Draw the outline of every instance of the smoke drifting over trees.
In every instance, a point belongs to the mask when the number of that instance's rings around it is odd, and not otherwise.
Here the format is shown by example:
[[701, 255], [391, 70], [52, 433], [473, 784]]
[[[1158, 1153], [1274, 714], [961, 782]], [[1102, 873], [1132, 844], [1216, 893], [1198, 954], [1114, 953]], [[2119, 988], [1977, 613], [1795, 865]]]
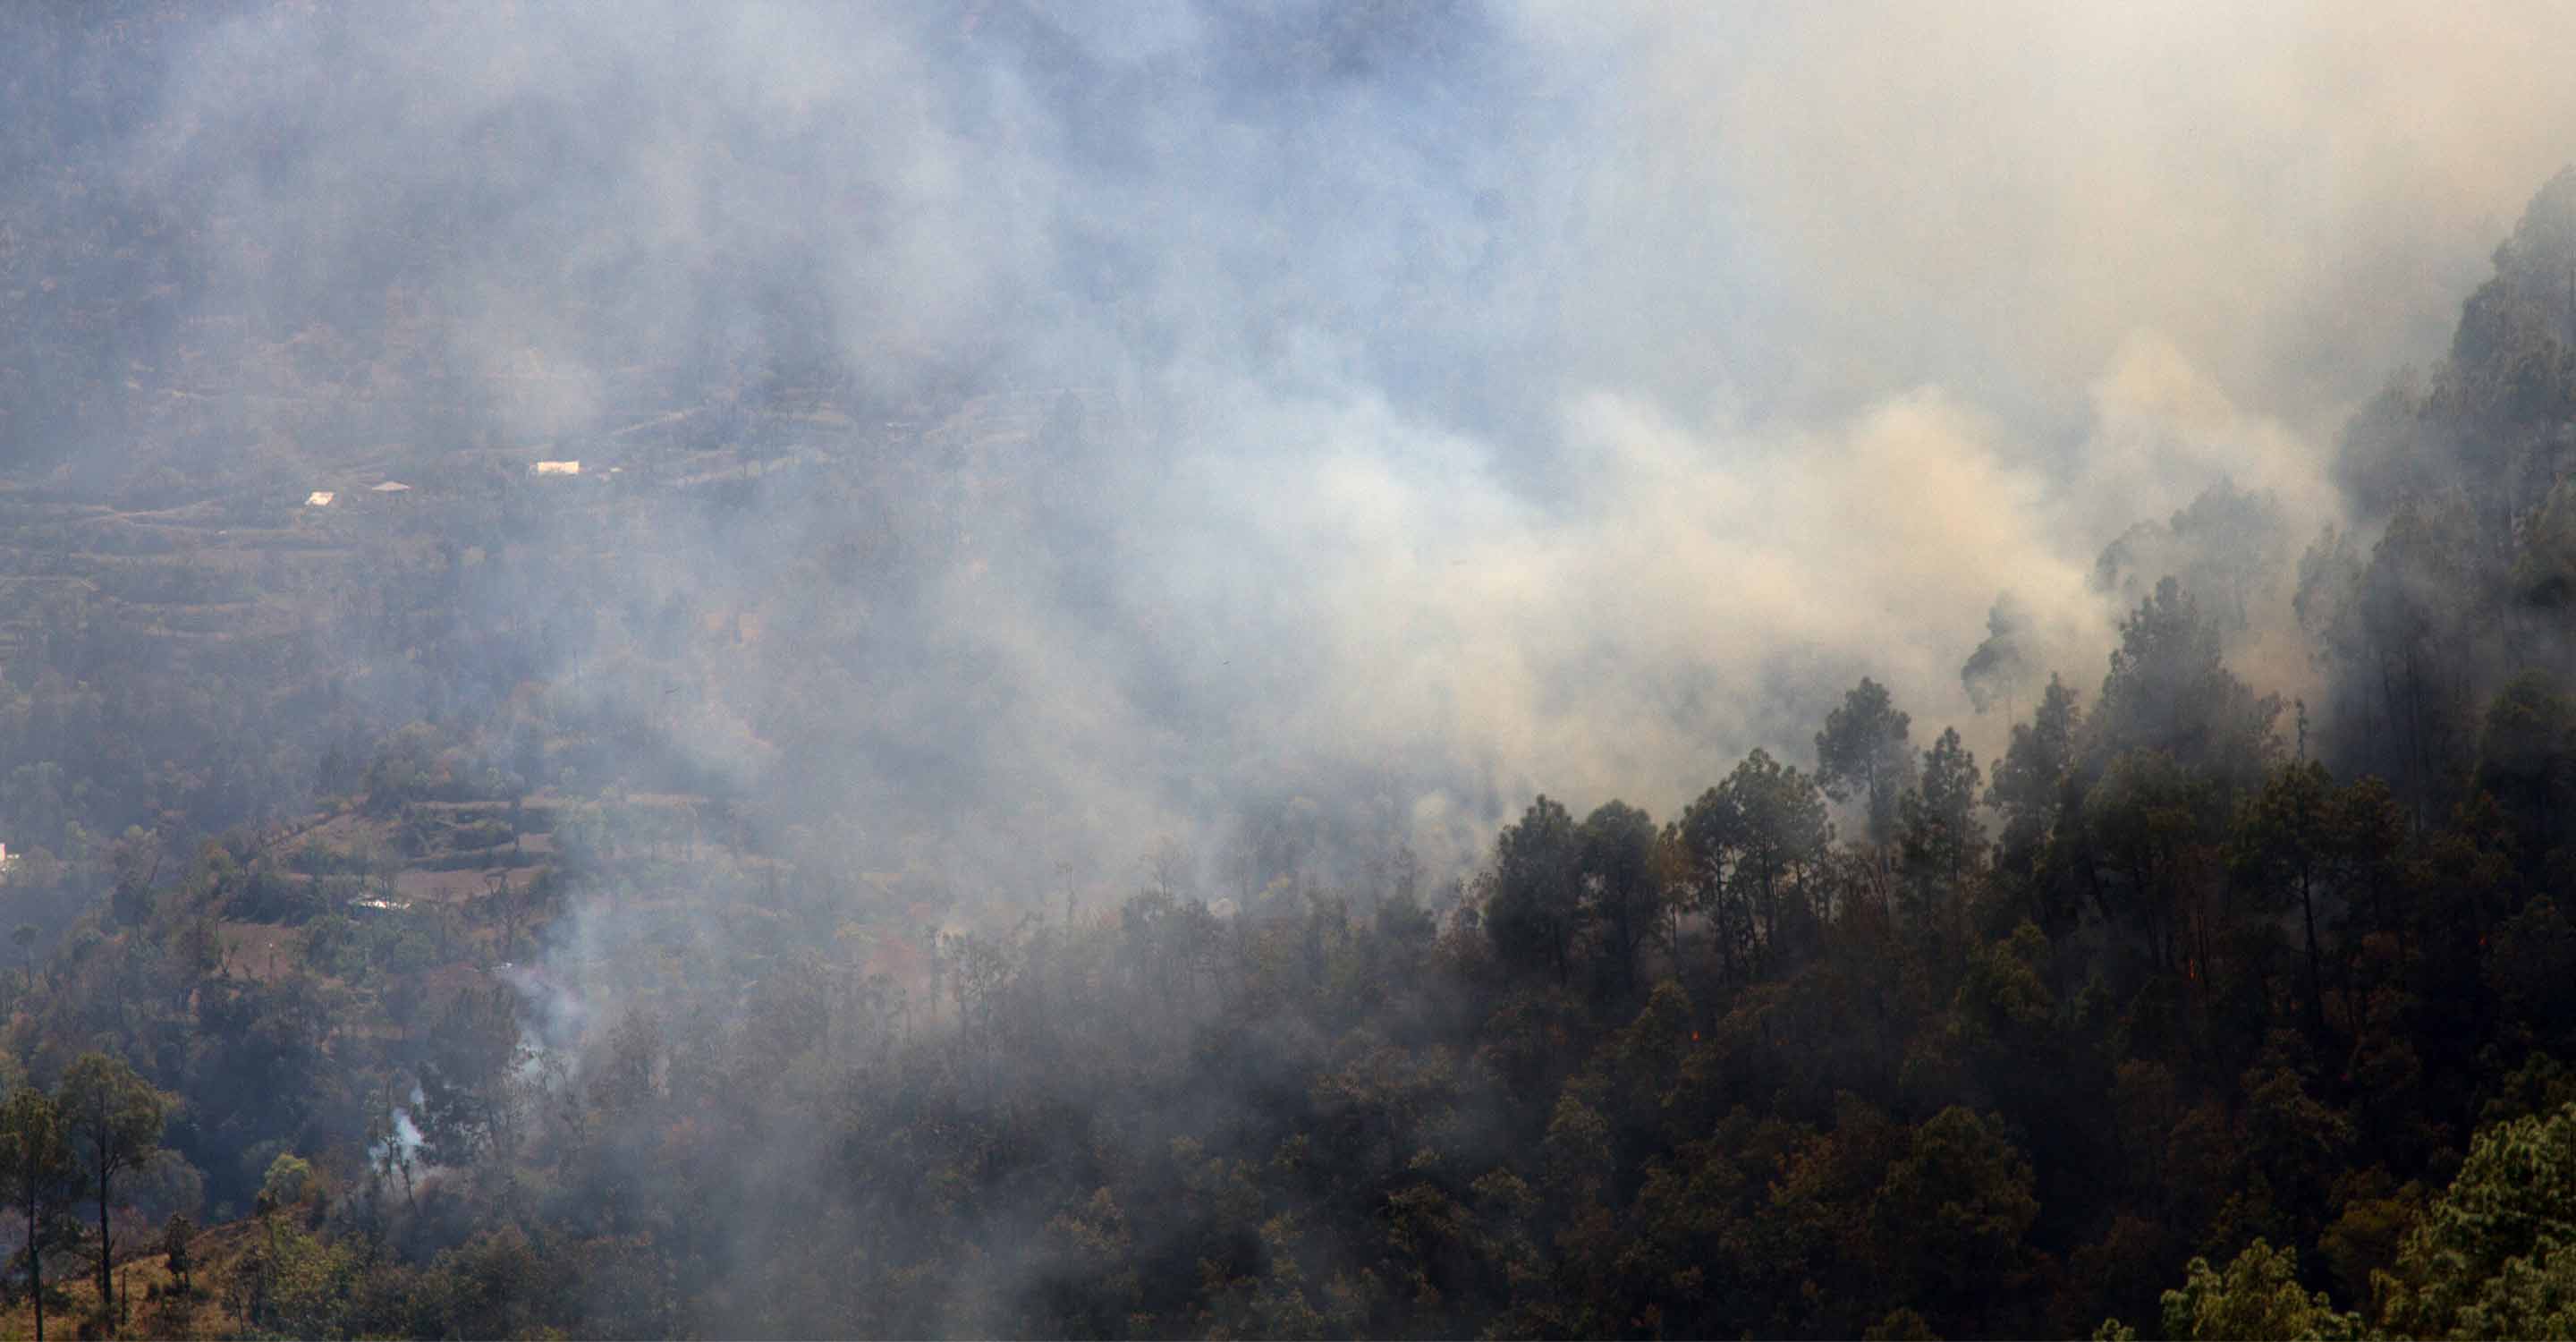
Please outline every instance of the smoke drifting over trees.
[[0, 19], [0, 888], [25, 961], [0, 978], [11, 1151], [101, 1074], [162, 1129], [86, 1185], [38, 1160], [12, 1247], [70, 1317], [143, 1331], [802, 1334], [1985, 1333], [2244, 1328], [2258, 1296], [2317, 1326], [2555, 1328], [2499, 1285], [2508, 1262], [2563, 1273], [2554, 1240], [2453, 1252], [2465, 1207], [2567, 1120], [2576, 786], [2576, 186], [2565, 14], [1860, 5], [1816, 13], [1552, 3], [1032, 4], [96, 5]]

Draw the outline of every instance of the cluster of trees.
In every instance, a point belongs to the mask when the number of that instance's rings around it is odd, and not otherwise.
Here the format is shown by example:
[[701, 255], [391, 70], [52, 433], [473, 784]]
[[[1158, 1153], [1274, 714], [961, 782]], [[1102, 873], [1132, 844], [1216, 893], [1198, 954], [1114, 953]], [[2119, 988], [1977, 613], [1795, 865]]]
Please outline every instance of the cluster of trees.
[[2576, 591], [2576, 444], [2566, 429], [2576, 411], [2576, 293], [2565, 280], [2576, 260], [2576, 169], [2547, 184], [2496, 256], [2496, 275], [2467, 302], [2448, 357], [2427, 376], [2403, 375], [2353, 420], [2337, 463], [2355, 528], [2323, 537], [2299, 562], [2298, 613], [2328, 673], [2322, 747], [2349, 767], [2386, 778], [2417, 821], [2439, 817], [2466, 792], [2473, 769], [2507, 766], [2490, 750], [2480, 709], [2529, 671], [2563, 685], [2574, 652], [2567, 604]]
[[[72, 1062], [54, 1093], [21, 1083], [0, 1102], [0, 1198], [21, 1212], [26, 1233], [19, 1255], [24, 1261], [36, 1335], [41, 1339], [45, 1326], [44, 1259], [68, 1238], [62, 1223], [83, 1198], [96, 1208], [94, 1256], [98, 1302], [116, 1301], [113, 1274], [115, 1244], [110, 1209], [122, 1180], [154, 1155], [164, 1127], [164, 1099], [118, 1057], [90, 1052]], [[185, 1244], [184, 1228], [172, 1241]]]
[[[1427, 907], [1412, 882], [1278, 882], [1234, 917], [1212, 911], [1174, 866], [1117, 910], [941, 935], [919, 978], [881, 952], [912, 935], [851, 886], [685, 843], [588, 844], [579, 878], [601, 896], [554, 983], [441, 982], [440, 966], [499, 944], [471, 918], [386, 974], [352, 972], [345, 920], [314, 919], [281, 977], [190, 956], [208, 913], [252, 887], [244, 862], [214, 844], [135, 920], [77, 940], [12, 1026], [30, 1077], [8, 1113], [70, 1112], [75, 1076], [111, 1066], [56, 1041], [109, 1040], [172, 1099], [168, 1140], [233, 1214], [263, 1212], [254, 1248], [228, 1267], [245, 1320], [308, 1334], [723, 1333], [1946, 1335], [2162, 1331], [2178, 1336], [2550, 1331], [2575, 1262], [2548, 1190], [2576, 1177], [2576, 936], [2563, 821], [2527, 789], [2576, 770], [2565, 696], [2527, 676], [2490, 702], [2464, 795], [2438, 824], [2418, 825], [2391, 787], [2298, 755], [2216, 652], [2216, 621], [2174, 583], [2139, 602], [2098, 694], [2047, 685], [1991, 774], [1950, 730], [1923, 746], [1883, 686], [1864, 680], [1822, 724], [1811, 769], [1756, 750], [1666, 823], [1615, 800], [1577, 814], [1545, 797], [1504, 830], [1465, 899]], [[577, 1005], [594, 1018], [560, 1032], [543, 1017]]]

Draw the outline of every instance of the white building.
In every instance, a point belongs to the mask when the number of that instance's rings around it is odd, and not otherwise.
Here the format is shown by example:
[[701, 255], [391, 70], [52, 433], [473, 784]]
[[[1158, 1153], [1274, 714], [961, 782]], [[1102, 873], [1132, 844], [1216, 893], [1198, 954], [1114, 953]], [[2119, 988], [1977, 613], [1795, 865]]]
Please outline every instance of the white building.
[[538, 476], [558, 475], [565, 476], [578, 476], [581, 472], [581, 463], [577, 460], [552, 460], [534, 462], [530, 469], [530, 474]]
[[396, 495], [410, 492], [413, 487], [400, 482], [388, 481], [373, 487], [372, 492], [381, 495]]
[[337, 494], [331, 491], [315, 491], [309, 494], [305, 502], [305, 506], [318, 508], [331, 506]]

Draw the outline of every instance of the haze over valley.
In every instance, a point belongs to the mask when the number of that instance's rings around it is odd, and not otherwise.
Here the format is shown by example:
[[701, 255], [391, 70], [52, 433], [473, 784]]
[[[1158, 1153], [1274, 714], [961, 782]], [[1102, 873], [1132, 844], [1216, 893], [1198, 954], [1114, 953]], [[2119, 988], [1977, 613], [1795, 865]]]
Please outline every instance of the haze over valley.
[[0, 15], [0, 925], [0, 1334], [179, 1336], [2561, 1336], [2576, 1261], [2551, 1198], [2576, 1126], [2576, 829], [2576, 91], [2559, 70], [2576, 18], [2548, 8], [1847, 6], [1820, 12], [1518, 2], [349, 6], [120, 0]]

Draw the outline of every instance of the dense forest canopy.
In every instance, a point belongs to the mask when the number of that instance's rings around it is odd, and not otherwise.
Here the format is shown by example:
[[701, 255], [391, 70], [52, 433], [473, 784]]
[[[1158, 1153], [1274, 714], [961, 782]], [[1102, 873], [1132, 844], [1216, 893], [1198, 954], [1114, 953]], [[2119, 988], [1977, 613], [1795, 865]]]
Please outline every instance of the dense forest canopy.
[[2116, 23], [2029, 5], [1959, 21], [1889, 5], [1790, 15], [1533, 3], [348, 6], [114, 0], [0, 18], [0, 1335], [181, 1336], [2576, 1336], [2576, 169], [2566, 16], [2170, 12]]

